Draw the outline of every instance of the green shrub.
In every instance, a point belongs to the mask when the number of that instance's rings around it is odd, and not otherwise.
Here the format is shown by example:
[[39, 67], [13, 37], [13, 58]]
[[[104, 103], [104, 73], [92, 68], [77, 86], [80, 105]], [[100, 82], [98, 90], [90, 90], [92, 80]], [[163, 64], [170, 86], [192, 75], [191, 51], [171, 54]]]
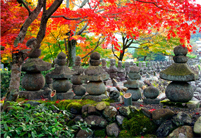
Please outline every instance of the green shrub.
[[69, 120], [70, 113], [69, 112], [65, 110], [58, 112], [55, 113], [53, 109], [57, 109], [53, 106], [55, 105], [49, 104], [48, 106], [44, 103], [34, 107], [30, 106], [30, 104], [24, 104], [22, 105], [18, 104], [20, 103], [14, 102], [9, 103], [12, 105], [10, 110], [6, 113], [7, 112], [1, 112], [1, 136], [5, 138], [8, 137], [34, 137], [32, 138], [39, 137], [74, 137], [76, 131], [80, 129], [91, 131], [88, 127], [86, 122], [84, 123], [76, 122], [74, 125], [70, 126], [67, 125], [65, 120]]

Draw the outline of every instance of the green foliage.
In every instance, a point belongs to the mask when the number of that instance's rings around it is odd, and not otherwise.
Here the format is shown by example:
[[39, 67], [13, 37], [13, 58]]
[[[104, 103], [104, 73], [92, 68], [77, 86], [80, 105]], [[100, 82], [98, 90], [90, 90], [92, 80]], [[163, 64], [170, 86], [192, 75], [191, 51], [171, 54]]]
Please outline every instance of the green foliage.
[[[1, 75], [1, 80], [0, 78], [1, 86], [1, 97], [3, 97], [8, 91], [11, 78], [11, 71], [0, 71]], [[23, 71], [21, 74], [20, 81], [21, 81], [25, 73]], [[19, 91], [20, 89], [20, 91], [24, 90], [20, 85]]]
[[95, 130], [94, 135], [94, 137], [99, 137], [104, 138], [106, 135], [106, 130], [104, 129], [100, 129], [102, 130]]
[[130, 134], [134, 136], [145, 134], [150, 134], [154, 132], [157, 128], [155, 124], [147, 117], [140, 111], [135, 113], [134, 113], [131, 119], [128, 120], [126, 119], [123, 120], [122, 128], [126, 130], [129, 130]]
[[201, 66], [199, 64], [198, 66], [199, 70], [201, 70]]
[[188, 53], [186, 56], [190, 58], [197, 58], [197, 55], [192, 54]]
[[88, 127], [86, 122], [84, 123], [76, 122], [73, 126], [69, 126], [67, 125], [65, 120], [69, 120], [70, 113], [65, 110], [58, 112], [54, 112], [55, 108], [54, 105], [50, 104], [48, 106], [44, 103], [39, 105], [35, 107], [30, 106], [30, 104], [25, 104], [21, 105], [18, 103], [14, 102], [10, 102], [11, 106], [10, 105], [11, 109], [6, 113], [7, 112], [1, 112], [1, 134], [4, 138], [11, 137], [34, 137], [32, 138], [39, 137], [74, 137], [76, 130], [82, 129], [87, 131], [91, 131]]

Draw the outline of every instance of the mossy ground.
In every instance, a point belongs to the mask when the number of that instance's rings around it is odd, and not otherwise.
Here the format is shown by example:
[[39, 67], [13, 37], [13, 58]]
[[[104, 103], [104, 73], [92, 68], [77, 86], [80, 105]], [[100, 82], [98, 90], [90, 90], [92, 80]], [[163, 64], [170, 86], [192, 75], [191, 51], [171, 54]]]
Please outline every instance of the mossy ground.
[[136, 112], [134, 112], [136, 113], [131, 115], [133, 115], [131, 119], [128, 120], [126, 119], [123, 120], [122, 128], [125, 130], [129, 130], [128, 131], [132, 136], [143, 135], [147, 134], [151, 134], [156, 131], [157, 126], [147, 117], [140, 111]]
[[106, 130], [104, 129], [100, 129], [102, 130], [95, 130], [94, 135], [94, 137], [98, 138], [97, 137], [105, 138], [106, 134]]

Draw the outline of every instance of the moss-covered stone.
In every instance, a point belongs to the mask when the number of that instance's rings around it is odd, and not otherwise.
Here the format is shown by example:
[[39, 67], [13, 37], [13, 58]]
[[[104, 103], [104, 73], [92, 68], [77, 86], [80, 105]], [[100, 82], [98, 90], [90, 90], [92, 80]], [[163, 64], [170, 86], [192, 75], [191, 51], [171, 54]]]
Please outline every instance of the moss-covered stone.
[[130, 131], [130, 133], [134, 136], [144, 134], [150, 134], [156, 131], [157, 127], [153, 122], [140, 111], [138, 112], [136, 112], [131, 119], [128, 120], [126, 119], [123, 120], [122, 128]]
[[186, 63], [182, 63], [178, 64], [179, 63], [173, 63], [172, 65], [167, 68], [167, 69], [160, 72], [160, 77], [163, 79], [173, 81], [192, 81], [197, 79], [198, 77], [199, 76], [195, 74], [195, 72], [190, 69]]
[[72, 113], [76, 114], [81, 112], [82, 104], [78, 102], [72, 102], [68, 104], [66, 108], [68, 110]]
[[98, 138], [97, 137], [105, 138], [106, 134], [106, 130], [104, 129], [100, 129], [102, 130], [95, 130], [94, 135], [94, 137]]
[[129, 138], [133, 137], [128, 130], [121, 130], [119, 134], [118, 138]]

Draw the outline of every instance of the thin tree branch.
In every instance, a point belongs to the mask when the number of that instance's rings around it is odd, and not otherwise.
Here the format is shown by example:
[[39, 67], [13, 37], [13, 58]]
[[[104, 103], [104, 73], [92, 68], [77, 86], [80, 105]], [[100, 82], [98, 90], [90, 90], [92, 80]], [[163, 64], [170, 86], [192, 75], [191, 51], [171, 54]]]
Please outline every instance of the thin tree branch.
[[86, 28], [87, 28], [88, 24], [88, 21], [77, 34], [77, 35], [81, 35]]
[[104, 37], [100, 43], [101, 36], [97, 42], [97, 44], [94, 49], [87, 54], [83, 57], [80, 59], [84, 59], [85, 58], [94, 51], [99, 47], [97, 46], [100, 46], [103, 42], [105, 39]]
[[[83, 18], [68, 18], [68, 17], [66, 17], [64, 15], [58, 15], [58, 16], [51, 16], [51, 18], [63, 18], [67, 20], [80, 20], [80, 19], [83, 19]], [[85, 18], [85, 17], [84, 18]]]
[[31, 11], [28, 6], [27, 6], [23, 0], [21, 0], [21, 2], [27, 10], [29, 13], [29, 17], [31, 13]]
[[114, 47], [113, 49], [114, 45], [112, 43], [112, 51], [114, 56], [119, 60], [118, 56], [114, 53]]

